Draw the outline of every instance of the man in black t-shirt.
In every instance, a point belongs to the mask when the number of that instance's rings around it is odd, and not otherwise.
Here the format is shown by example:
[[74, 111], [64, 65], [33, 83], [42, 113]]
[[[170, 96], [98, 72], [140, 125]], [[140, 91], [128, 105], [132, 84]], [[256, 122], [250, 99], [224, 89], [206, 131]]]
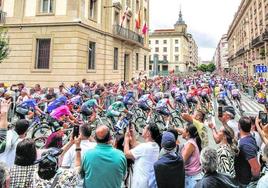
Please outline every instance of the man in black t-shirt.
[[255, 184], [259, 177], [260, 173], [260, 166], [257, 160], [257, 153], [259, 149], [256, 143], [256, 139], [252, 136], [250, 132], [251, 128], [251, 122], [250, 118], [246, 117], [241, 117], [239, 121], [240, 136], [239, 143], [239, 147], [240, 151], [238, 156], [236, 157], [235, 161], [235, 165], [236, 177], [239, 182], [244, 185]]
[[56, 99], [56, 94], [54, 93], [54, 89], [53, 88], [49, 88], [48, 93], [45, 97], [47, 102], [49, 102], [47, 103], [51, 102]]

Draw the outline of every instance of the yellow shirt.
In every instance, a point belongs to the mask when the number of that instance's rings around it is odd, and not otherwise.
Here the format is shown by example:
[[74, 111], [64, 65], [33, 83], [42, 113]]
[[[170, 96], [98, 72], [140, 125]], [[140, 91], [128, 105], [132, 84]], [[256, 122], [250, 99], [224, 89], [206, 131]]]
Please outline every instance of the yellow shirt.
[[205, 127], [203, 123], [197, 120], [193, 119], [193, 124], [196, 128], [199, 136], [202, 142], [202, 148], [207, 147], [209, 145], [208, 136], [208, 131], [206, 127]]

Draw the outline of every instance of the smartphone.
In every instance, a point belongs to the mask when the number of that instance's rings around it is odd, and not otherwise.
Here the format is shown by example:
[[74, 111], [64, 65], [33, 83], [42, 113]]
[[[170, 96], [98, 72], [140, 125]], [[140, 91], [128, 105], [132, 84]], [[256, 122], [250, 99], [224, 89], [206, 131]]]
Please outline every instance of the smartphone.
[[224, 107], [220, 106], [218, 108], [218, 117], [222, 117], [223, 115], [223, 108]]
[[266, 113], [263, 111], [259, 111], [259, 118], [261, 121], [261, 122], [263, 125], [268, 123], [268, 117], [267, 113]]
[[80, 136], [79, 135], [79, 126], [75, 125], [73, 128], [73, 138]]

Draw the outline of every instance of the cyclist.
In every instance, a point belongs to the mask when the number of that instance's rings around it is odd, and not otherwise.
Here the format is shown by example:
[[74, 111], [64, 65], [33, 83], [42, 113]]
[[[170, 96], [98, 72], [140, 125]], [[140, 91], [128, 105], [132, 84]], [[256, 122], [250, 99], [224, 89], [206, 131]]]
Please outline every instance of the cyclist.
[[170, 94], [166, 93], [164, 94], [164, 98], [159, 101], [156, 105], [156, 108], [157, 112], [165, 116], [167, 116], [166, 124], [166, 128], [168, 128], [169, 124], [170, 116], [170, 112], [169, 107], [172, 107], [170, 108], [175, 109], [171, 103], [170, 104], [169, 95]]
[[211, 102], [210, 97], [211, 91], [207, 84], [205, 84], [202, 89], [201, 92], [200, 97], [201, 95], [202, 102], [205, 104], [207, 104], [207, 109], [209, 110], [211, 106], [210, 100]]
[[216, 95], [217, 101], [219, 104], [220, 105], [227, 106], [227, 103], [225, 99], [227, 97], [228, 98], [227, 92], [223, 89], [225, 88], [220, 88], [220, 90], [218, 94]]
[[197, 97], [197, 88], [196, 90], [195, 86], [191, 85], [193, 86], [190, 86], [190, 90], [188, 92], [186, 97], [189, 108], [192, 109], [193, 104], [197, 104], [196, 95]]
[[241, 102], [240, 101], [241, 97], [241, 93], [240, 95], [239, 89], [234, 86], [233, 85], [231, 92], [232, 98], [233, 100], [238, 102], [238, 106], [239, 104], [241, 107]]
[[38, 107], [37, 102], [38, 102], [37, 100], [39, 99], [34, 98], [36, 99], [28, 99], [18, 104], [17, 105], [16, 111], [20, 117], [21, 119], [25, 119], [25, 115], [28, 115], [28, 118], [31, 119], [32, 119], [35, 113], [40, 116], [42, 113], [43, 115], [43, 111]]
[[158, 103], [155, 101], [161, 100], [163, 97], [163, 93], [161, 92], [157, 92], [154, 97], [152, 93], [145, 94], [141, 96], [138, 100], [138, 107], [140, 108], [147, 113], [147, 117], [148, 117], [146, 121], [148, 123], [150, 119], [152, 111], [151, 108], [152, 110], [152, 104], [156, 105], [154, 104]]
[[174, 96], [175, 100], [175, 104], [178, 105], [176, 104], [181, 104], [185, 107], [187, 107], [187, 101], [186, 97], [187, 93], [184, 89], [183, 87], [179, 87], [181, 88], [177, 88], [175, 91], [175, 98]]
[[127, 110], [128, 108], [128, 106], [133, 104], [134, 101], [135, 103], [134, 92], [130, 90], [128, 90], [127, 93], [123, 98], [123, 102]]
[[122, 100], [123, 100], [123, 98], [120, 94], [116, 99], [117, 101], [113, 103], [113, 104], [109, 106], [106, 113], [107, 113], [107, 118], [108, 116], [111, 120], [114, 126], [116, 123], [114, 116], [115, 117], [120, 117], [122, 111], [123, 112], [128, 113], [128, 111], [125, 106]]
[[96, 108], [101, 109], [99, 110], [103, 110], [102, 107], [100, 107], [98, 103], [99, 97], [99, 95], [94, 95], [93, 98], [83, 103], [81, 107], [81, 112], [83, 116], [88, 117], [89, 121], [92, 122], [95, 120], [96, 116]]

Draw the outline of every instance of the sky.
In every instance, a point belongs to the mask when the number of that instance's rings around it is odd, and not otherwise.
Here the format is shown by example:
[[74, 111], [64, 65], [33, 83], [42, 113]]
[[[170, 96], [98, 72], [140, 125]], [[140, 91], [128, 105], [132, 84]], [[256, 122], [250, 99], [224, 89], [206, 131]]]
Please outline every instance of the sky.
[[185, 21], [188, 27], [188, 32], [192, 34], [194, 38], [197, 43], [199, 49], [198, 53], [202, 60], [203, 61], [212, 60], [216, 47], [220, 39], [223, 34], [227, 33], [229, 27], [240, 4], [241, 0], [150, 0], [150, 32], [156, 29], [174, 28], [173, 27], [178, 18], [180, 7], [181, 6], [184, 21]]

